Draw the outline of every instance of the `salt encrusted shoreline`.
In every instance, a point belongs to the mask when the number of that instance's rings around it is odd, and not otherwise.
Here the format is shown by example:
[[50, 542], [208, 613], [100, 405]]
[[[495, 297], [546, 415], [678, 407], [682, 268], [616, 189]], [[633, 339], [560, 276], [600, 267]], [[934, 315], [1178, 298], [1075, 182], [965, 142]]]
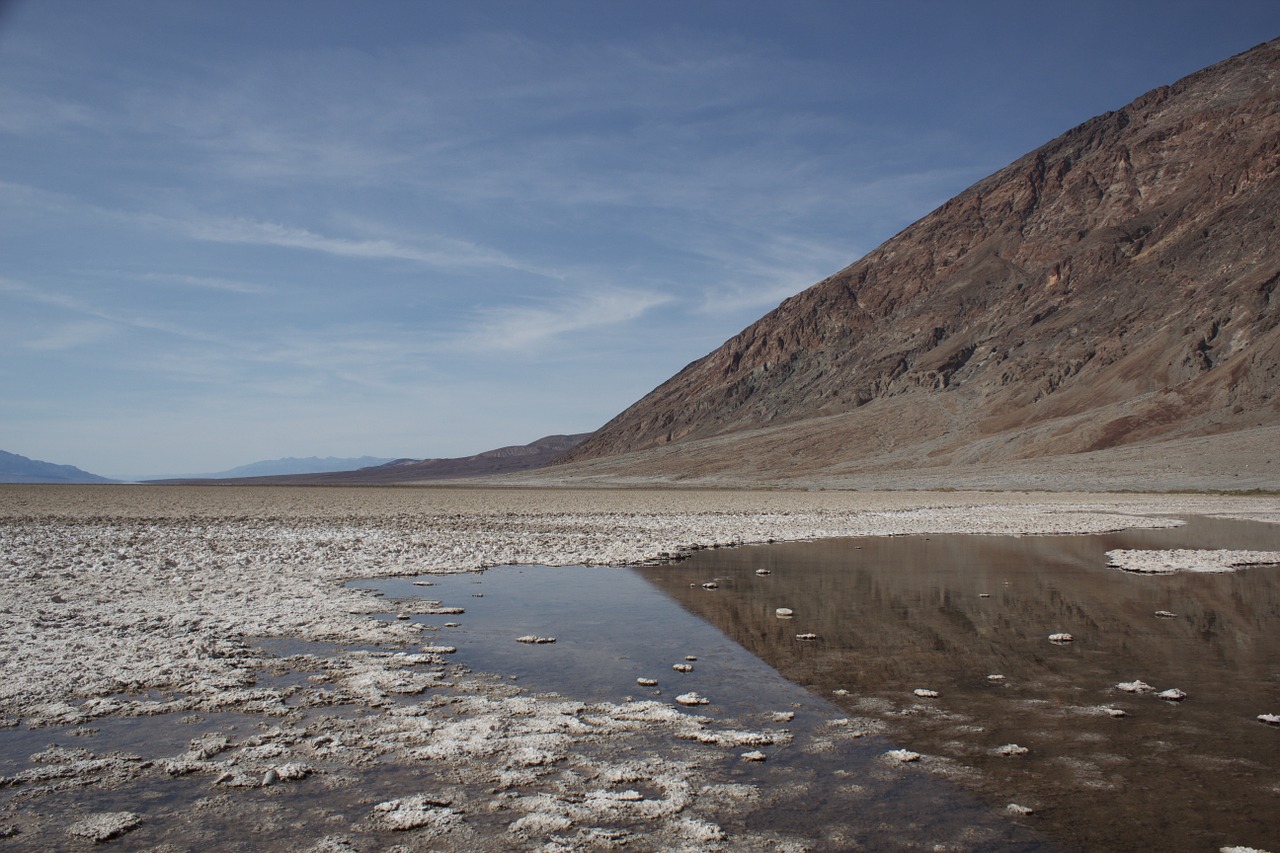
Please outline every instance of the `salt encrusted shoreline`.
[[[611, 820], [644, 820], [653, 845], [705, 849], [768, 849], [792, 843], [770, 832], [727, 839], [713, 818], [761, 806], [761, 793], [750, 786], [702, 785], [705, 757], [693, 751], [640, 767], [622, 756], [631, 738], [731, 747], [783, 743], [790, 735], [774, 723], [702, 718], [669, 702], [584, 703], [534, 696], [457, 671], [420, 621], [370, 618], [387, 604], [342, 585], [350, 579], [467, 571], [502, 564], [627, 565], [671, 558], [698, 548], [831, 537], [939, 533], [1087, 533], [1178, 524], [1175, 515], [1246, 515], [1280, 520], [1280, 500], [1206, 497], [790, 492], [695, 492], [456, 489], [43, 489], [4, 487], [0, 497], [0, 724], [83, 725], [106, 716], [235, 711], [281, 720], [274, 728], [239, 743], [216, 737], [172, 756], [100, 756], [81, 750], [47, 750], [25, 777], [0, 780], [3, 785], [124, 784], [144, 773], [201, 774], [217, 787], [250, 788], [294, 783], [317, 771], [333, 785], [340, 769], [379, 760], [444, 763], [451, 777], [489, 786], [488, 800], [466, 785], [426, 800], [395, 798], [377, 804], [350, 831], [412, 827], [438, 849], [469, 849], [483, 814], [506, 814], [510, 847], [536, 847], [550, 838], [569, 838], [583, 846], [628, 843]], [[260, 637], [412, 649], [411, 653], [344, 651], [293, 656], [286, 666], [315, 673], [315, 688], [261, 686], [259, 678], [282, 666], [254, 648]], [[318, 730], [298, 713], [334, 705], [365, 707], [376, 714], [328, 719]], [[519, 787], [541, 779], [554, 792], [530, 798]], [[577, 770], [551, 784], [551, 768], [568, 762]], [[344, 849], [341, 831], [313, 849]]]
[[1116, 549], [1106, 552], [1111, 567], [1134, 573], [1147, 574], [1168, 574], [1178, 572], [1218, 573], [1235, 571], [1251, 566], [1280, 564], [1280, 552], [1271, 551], [1265, 552], [1241, 550], [1179, 549], [1164, 550], [1154, 549]]

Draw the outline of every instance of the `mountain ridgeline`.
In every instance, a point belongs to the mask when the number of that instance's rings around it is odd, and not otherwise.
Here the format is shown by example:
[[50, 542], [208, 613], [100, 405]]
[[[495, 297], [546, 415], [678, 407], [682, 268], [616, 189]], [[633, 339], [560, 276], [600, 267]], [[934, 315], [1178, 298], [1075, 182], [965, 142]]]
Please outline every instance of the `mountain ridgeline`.
[[[887, 464], [956, 465], [1069, 454], [1280, 425], [1280, 39], [1153, 91], [1117, 111], [1092, 119], [969, 188], [844, 270], [800, 293], [651, 392], [569, 453], [577, 462], [645, 451], [632, 464], [662, 468], [656, 449], [698, 445], [695, 474], [755, 467], [760, 474], [840, 469], [878, 458]], [[763, 432], [749, 462], [740, 441]], [[696, 454], [681, 453], [686, 469]]]

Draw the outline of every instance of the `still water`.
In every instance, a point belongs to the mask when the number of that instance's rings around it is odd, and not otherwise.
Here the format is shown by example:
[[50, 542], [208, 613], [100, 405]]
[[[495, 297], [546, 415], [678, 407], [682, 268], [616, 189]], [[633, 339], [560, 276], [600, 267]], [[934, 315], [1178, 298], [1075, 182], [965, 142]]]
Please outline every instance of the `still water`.
[[[790, 679], [886, 726], [886, 734], [912, 749], [949, 758], [978, 772], [971, 785], [995, 802], [1014, 801], [1036, 807], [1036, 823], [1064, 841], [1093, 850], [1216, 850], [1228, 844], [1280, 850], [1280, 728], [1259, 722], [1258, 714], [1280, 714], [1280, 567], [1257, 567], [1229, 574], [1134, 575], [1107, 568], [1105, 551], [1115, 548], [1214, 548], [1280, 550], [1280, 527], [1255, 523], [1197, 519], [1182, 528], [1072, 537], [931, 536], [832, 541], [701, 552], [683, 563], [644, 571], [650, 581]], [[1181, 703], [1123, 692], [1116, 684], [1134, 681], [1187, 692]], [[1071, 633], [1067, 645], [1048, 642], [1050, 633]], [[1009, 743], [1028, 749], [1007, 756], [998, 750]], [[779, 606], [795, 611], [792, 619], [776, 618]], [[937, 698], [921, 699], [915, 689], [936, 690]]]

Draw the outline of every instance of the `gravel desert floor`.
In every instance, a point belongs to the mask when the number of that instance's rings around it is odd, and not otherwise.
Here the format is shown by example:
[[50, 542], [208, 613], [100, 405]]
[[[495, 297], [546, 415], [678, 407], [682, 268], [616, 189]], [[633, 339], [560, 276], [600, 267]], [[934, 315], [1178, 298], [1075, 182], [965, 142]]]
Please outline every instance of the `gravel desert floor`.
[[[496, 665], [481, 673], [459, 664], [454, 628], [467, 622], [466, 602], [433, 600], [429, 577], [506, 566], [631, 566], [671, 562], [706, 549], [757, 543], [948, 533], [1075, 534], [1174, 526], [1189, 515], [1280, 523], [1280, 499], [1272, 497], [1006, 493], [460, 488], [12, 487], [0, 489], [0, 843], [14, 849], [87, 849], [108, 840], [114, 849], [488, 850], [1057, 849], [1028, 815], [968, 796], [943, 765], [895, 748], [875, 727], [788, 686], [744, 651], [733, 666], [756, 703], [646, 687], [607, 699], [530, 689]], [[355, 581], [415, 577], [425, 595], [390, 599]], [[654, 636], [670, 641], [705, 629], [673, 617], [653, 621]], [[1280, 560], [1276, 553], [1233, 555], [1219, 548], [1216, 567]]]

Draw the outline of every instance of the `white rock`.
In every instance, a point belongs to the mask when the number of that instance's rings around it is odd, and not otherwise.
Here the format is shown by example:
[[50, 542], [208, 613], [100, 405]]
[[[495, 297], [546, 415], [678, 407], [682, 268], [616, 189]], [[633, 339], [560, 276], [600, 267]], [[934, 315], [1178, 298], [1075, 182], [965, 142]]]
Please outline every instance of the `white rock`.
[[795, 715], [793, 711], [782, 711], [780, 712], [774, 712], [771, 716], [771, 720], [774, 722], [788, 722], [794, 719]]
[[796, 635], [796, 640], [809, 641], [818, 640], [818, 635], [814, 633], [808, 632], [806, 633], [801, 633]]
[[710, 704], [708, 699], [695, 692], [689, 692], [689, 693], [678, 695], [675, 700], [679, 704], [687, 706]]
[[1007, 757], [1011, 757], [1024, 755], [1028, 753], [1029, 749], [1014, 743], [1010, 743], [999, 747], [995, 751], [996, 754]]
[[742, 754], [742, 758], [745, 760], [759, 762], [766, 760], [766, 755], [762, 752], [758, 750], [754, 750]]
[[1001, 674], [990, 674], [987, 676], [987, 680], [993, 682], [999, 682], [1005, 680], [1005, 676]]
[[529, 644], [549, 644], [557, 642], [555, 637], [544, 637], [533, 635], [527, 635], [516, 638], [516, 641], [520, 643]]
[[640, 686], [650, 687], [658, 685], [658, 681], [655, 679], [641, 677], [636, 679], [636, 683]]
[[992, 597], [990, 593], [980, 593], [979, 596], [981, 598], [988, 598]]
[[756, 575], [765, 576], [771, 574], [771, 570], [761, 568], [754, 571]]
[[1176, 702], [1184, 700], [1187, 696], [1185, 692], [1176, 688], [1172, 688], [1156, 694], [1157, 698], [1163, 699], [1163, 700]]
[[1159, 610], [1155, 612], [1155, 616], [1162, 618], [1176, 618], [1177, 614], [1169, 611], [1163, 610]]
[[790, 618], [795, 614], [791, 608], [780, 607], [775, 609], [775, 615], [779, 618]]
[[893, 761], [901, 763], [907, 763], [919, 761], [922, 758], [920, 754], [909, 750], [901, 749], [894, 749], [885, 753], [885, 757]]
[[105, 842], [134, 829], [141, 825], [142, 821], [140, 816], [130, 811], [96, 813], [65, 828], [68, 834], [93, 841], [97, 843]]
[[719, 585], [715, 582], [707, 582], [702, 584], [702, 588], [706, 589], [711, 590], [717, 589]]
[[685, 663], [677, 663], [672, 666], [674, 671], [685, 673], [693, 671], [694, 667], [692, 665]]
[[1139, 680], [1129, 682], [1122, 682], [1117, 684], [1116, 688], [1124, 692], [1140, 694], [1155, 692], [1153, 687]]
[[1005, 808], [1005, 811], [1011, 815], [1020, 816], [1029, 816], [1034, 814], [1034, 810], [1029, 807], [1013, 803], [1009, 803]]
[[1257, 716], [1258, 721], [1271, 725], [1280, 725], [1280, 715], [1272, 714], [1261, 714]]
[[1074, 638], [1070, 633], [1060, 632], [1049, 635], [1048, 640], [1053, 643], [1060, 644], [1073, 642]]
[[937, 691], [923, 688], [918, 688], [912, 691], [914, 695], [921, 698], [936, 698], [940, 695]]

